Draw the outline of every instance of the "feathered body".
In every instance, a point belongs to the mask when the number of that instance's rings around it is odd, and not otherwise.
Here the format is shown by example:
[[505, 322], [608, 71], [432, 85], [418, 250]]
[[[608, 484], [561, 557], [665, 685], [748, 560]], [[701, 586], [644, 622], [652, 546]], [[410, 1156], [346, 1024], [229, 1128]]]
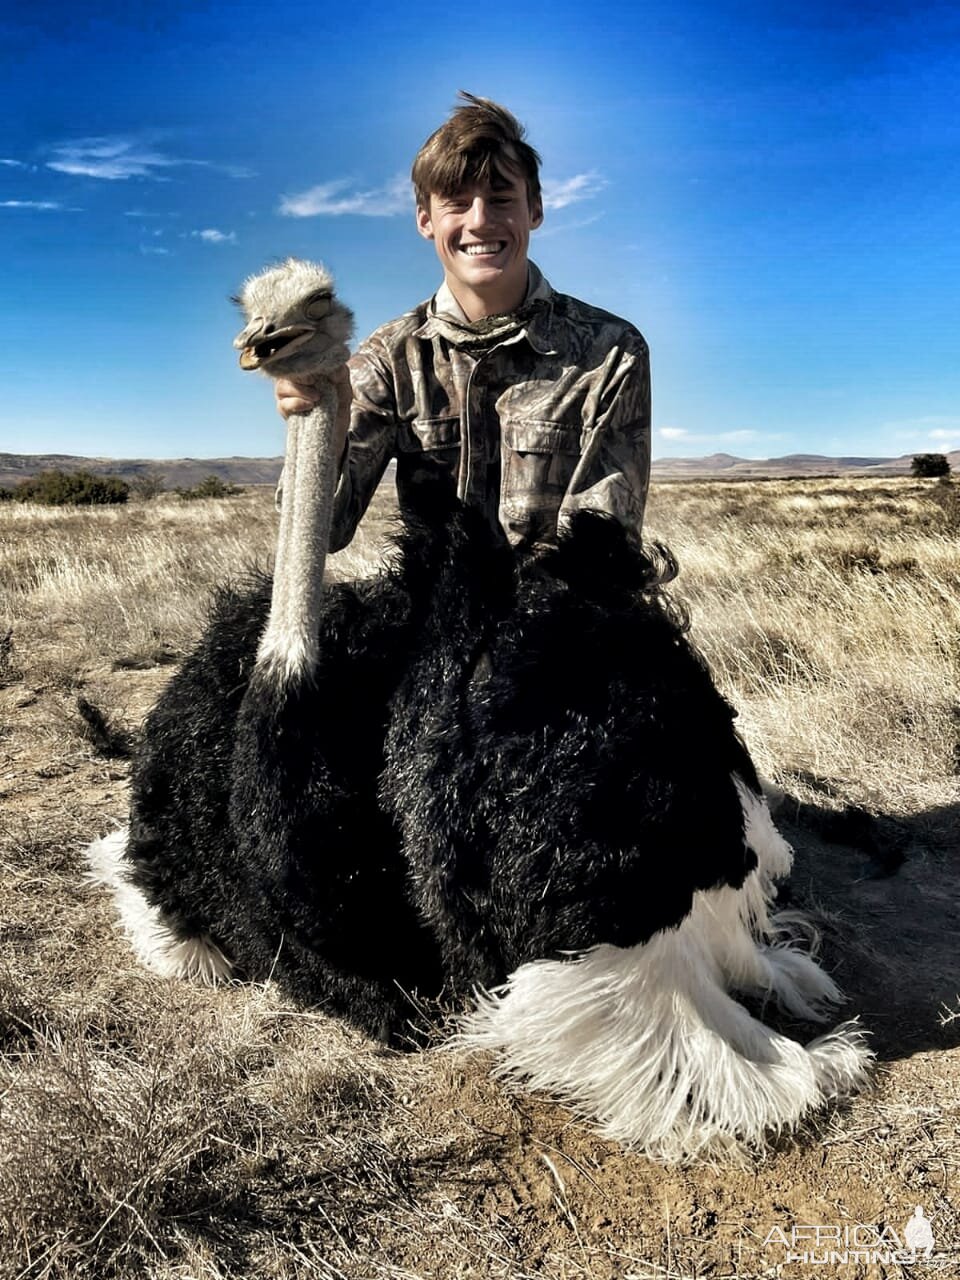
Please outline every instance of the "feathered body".
[[465, 510], [434, 532], [427, 557], [432, 580], [417, 653], [393, 701], [382, 794], [399, 827], [419, 906], [442, 940], [446, 967], [463, 985], [500, 983], [522, 962], [607, 943], [630, 947], [679, 924], [690, 909], [694, 891], [721, 885], [739, 887], [757, 860], [744, 839], [744, 816], [735, 778], [760, 795], [751, 760], [734, 728], [734, 712], [720, 694], [659, 585], [657, 567], [612, 517], [580, 512], [556, 549], [519, 555], [487, 534], [479, 518]]

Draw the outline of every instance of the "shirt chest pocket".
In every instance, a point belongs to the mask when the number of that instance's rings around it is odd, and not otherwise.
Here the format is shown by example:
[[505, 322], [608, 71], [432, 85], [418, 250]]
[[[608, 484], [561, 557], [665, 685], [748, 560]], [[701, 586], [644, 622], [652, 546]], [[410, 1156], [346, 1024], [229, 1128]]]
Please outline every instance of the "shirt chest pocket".
[[567, 488], [581, 453], [582, 432], [580, 427], [542, 420], [523, 420], [502, 423], [502, 462], [501, 501], [508, 509], [557, 506]]

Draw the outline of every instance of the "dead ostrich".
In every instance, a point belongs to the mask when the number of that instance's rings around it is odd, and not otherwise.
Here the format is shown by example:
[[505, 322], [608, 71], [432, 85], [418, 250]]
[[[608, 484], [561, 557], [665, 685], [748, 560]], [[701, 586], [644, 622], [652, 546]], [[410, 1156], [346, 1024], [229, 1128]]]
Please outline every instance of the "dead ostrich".
[[620, 525], [588, 512], [576, 517], [553, 551], [512, 550], [474, 513], [434, 492], [407, 519], [394, 562], [370, 582], [320, 588], [337, 460], [328, 447], [337, 402], [329, 374], [344, 358], [350, 319], [321, 269], [292, 260], [245, 285], [244, 362], [276, 376], [313, 370], [324, 391], [318, 411], [289, 423], [283, 505], [273, 586], [224, 597], [200, 644], [149, 718], [134, 784], [130, 831], [95, 845], [92, 860], [113, 889], [141, 957], [168, 974], [272, 976], [296, 998], [328, 1007], [381, 1038], [397, 1038], [407, 1018], [406, 991], [478, 993], [456, 1042], [497, 1051], [497, 1070], [560, 1097], [622, 1143], [670, 1160], [736, 1143], [755, 1145], [862, 1083], [869, 1057], [853, 1023], [803, 1046], [754, 1017], [730, 992], [772, 995], [792, 1016], [819, 1021], [840, 992], [768, 908], [792, 855], [771, 822], [750, 759], [724, 702], [659, 585], [656, 567]]

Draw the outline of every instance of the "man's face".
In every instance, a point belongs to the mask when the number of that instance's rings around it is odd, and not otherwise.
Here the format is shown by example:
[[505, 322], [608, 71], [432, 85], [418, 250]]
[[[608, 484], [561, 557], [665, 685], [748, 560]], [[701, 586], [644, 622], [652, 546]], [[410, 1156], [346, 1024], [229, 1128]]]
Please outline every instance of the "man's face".
[[417, 225], [421, 235], [433, 241], [448, 285], [470, 318], [512, 310], [522, 302], [527, 286], [527, 256], [530, 232], [541, 224], [543, 217], [540, 201], [531, 208], [525, 180], [515, 177], [494, 185], [482, 184], [469, 187], [450, 198], [432, 194], [429, 199], [429, 209], [417, 208]]

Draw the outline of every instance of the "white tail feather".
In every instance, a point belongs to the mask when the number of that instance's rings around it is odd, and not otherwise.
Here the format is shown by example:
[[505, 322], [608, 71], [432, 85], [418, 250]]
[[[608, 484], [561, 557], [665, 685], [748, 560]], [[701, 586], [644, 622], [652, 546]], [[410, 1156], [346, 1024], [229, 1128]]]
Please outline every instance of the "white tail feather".
[[110, 889], [122, 928], [140, 962], [161, 976], [193, 980], [205, 985], [215, 985], [229, 980], [232, 974], [231, 962], [207, 935], [182, 936], [166, 921], [158, 908], [148, 903], [139, 889], [129, 881], [124, 856], [128, 834], [125, 828], [93, 842], [86, 850], [90, 881]]
[[790, 869], [791, 851], [773, 827], [764, 801], [739, 784], [747, 838], [759, 861], [740, 890], [724, 888], [697, 893], [692, 910], [677, 929], [661, 931], [643, 945], [625, 949], [602, 944], [569, 961], [544, 960], [520, 966], [497, 991], [478, 993], [475, 1009], [463, 1019], [450, 1047], [495, 1050], [499, 1056], [493, 1072], [554, 1096], [594, 1124], [601, 1134], [666, 1162], [760, 1146], [772, 1136], [793, 1129], [808, 1114], [863, 1085], [871, 1058], [861, 1028], [849, 1021], [806, 1047], [764, 1025], [728, 993], [728, 988], [771, 994], [794, 1015], [822, 1019], [824, 1007], [841, 999], [836, 985], [794, 941], [778, 941], [779, 925], [768, 913], [775, 877]]

